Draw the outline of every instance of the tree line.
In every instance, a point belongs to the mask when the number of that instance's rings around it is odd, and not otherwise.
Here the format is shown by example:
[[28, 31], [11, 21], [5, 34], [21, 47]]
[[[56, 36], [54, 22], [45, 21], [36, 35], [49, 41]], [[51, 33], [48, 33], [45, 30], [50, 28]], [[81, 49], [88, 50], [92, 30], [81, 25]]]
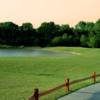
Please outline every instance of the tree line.
[[67, 24], [61, 25], [56, 24], [53, 22], [43, 22], [38, 28], [34, 28], [32, 24], [30, 23], [24, 23], [20, 26], [12, 22], [6, 22], [0, 23], [0, 44], [3, 45], [20, 46], [38, 46], [42, 47], [53, 46], [76, 46], [98, 48], [100, 47], [100, 19], [98, 19], [95, 23], [91, 22], [89, 22], [81, 21], [74, 26], [75, 27], [71, 27]]

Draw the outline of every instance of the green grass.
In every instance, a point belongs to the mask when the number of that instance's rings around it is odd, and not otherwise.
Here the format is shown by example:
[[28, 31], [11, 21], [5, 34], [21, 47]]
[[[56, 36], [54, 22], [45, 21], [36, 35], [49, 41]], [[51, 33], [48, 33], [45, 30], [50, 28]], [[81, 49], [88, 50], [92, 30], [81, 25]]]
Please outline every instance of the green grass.
[[[83, 48], [75, 47], [68, 47], [70, 48], [64, 47], [58, 47], [52, 48], [48, 47], [50, 48], [43, 48], [43, 50], [47, 50], [59, 52], [63, 52], [65, 53], [70, 52], [75, 52], [80, 53], [80, 55], [76, 55], [66, 56], [68, 55], [58, 57], [50, 56], [51, 57], [47, 56], [43, 57], [42, 56], [36, 57], [4, 57], [0, 58], [0, 100], [27, 100], [28, 97], [32, 95], [33, 89], [38, 87], [40, 90], [41, 91], [47, 90], [58, 85], [63, 83], [65, 78], [69, 77], [70, 79], [71, 80], [72, 80], [88, 76], [94, 71], [95, 71], [98, 73], [100, 73], [100, 49]], [[63, 95], [66, 93], [64, 88], [61, 89], [44, 97], [41, 97], [42, 100], [53, 100], [58, 97]], [[76, 88], [80, 88], [81, 87], [85, 85], [76, 85]]]

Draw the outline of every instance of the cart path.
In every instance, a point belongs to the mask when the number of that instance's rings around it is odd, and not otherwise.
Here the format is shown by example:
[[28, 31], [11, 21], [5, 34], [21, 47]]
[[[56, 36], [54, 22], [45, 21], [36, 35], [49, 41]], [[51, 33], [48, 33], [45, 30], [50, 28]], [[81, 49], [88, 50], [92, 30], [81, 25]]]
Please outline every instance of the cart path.
[[59, 100], [100, 100], [100, 83], [99, 83], [92, 85], [85, 88], [83, 88], [77, 91], [65, 96], [58, 99]]

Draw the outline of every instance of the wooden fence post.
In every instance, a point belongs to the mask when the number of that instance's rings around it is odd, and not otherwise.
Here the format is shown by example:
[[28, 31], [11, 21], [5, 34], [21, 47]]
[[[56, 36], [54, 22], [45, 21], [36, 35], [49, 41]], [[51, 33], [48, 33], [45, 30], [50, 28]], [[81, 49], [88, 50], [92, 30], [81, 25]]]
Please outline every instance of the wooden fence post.
[[93, 72], [92, 76], [93, 80], [94, 85], [96, 82], [96, 72]]
[[34, 94], [27, 100], [39, 100], [39, 89], [37, 87], [35, 90], [34, 88]]
[[68, 92], [70, 89], [69, 84], [70, 86], [69, 79], [68, 77], [66, 80], [65, 78], [65, 86]]
[[37, 88], [35, 89], [34, 90], [34, 100], [39, 100], [39, 89]]

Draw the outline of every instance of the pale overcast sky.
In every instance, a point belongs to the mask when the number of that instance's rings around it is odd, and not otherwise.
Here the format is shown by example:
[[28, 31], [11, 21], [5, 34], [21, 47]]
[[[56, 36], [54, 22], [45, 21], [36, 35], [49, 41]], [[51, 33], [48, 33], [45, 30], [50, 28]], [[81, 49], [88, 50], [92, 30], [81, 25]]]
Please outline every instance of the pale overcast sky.
[[100, 0], [0, 0], [0, 22], [8, 21], [12, 21], [19, 25], [23, 23], [24, 22], [31, 22], [35, 27], [39, 26], [42, 22], [47, 21], [53, 21], [58, 24], [67, 24], [67, 23], [71, 25], [75, 25], [77, 23], [81, 20], [88, 21], [96, 21], [99, 17], [100, 19]]

